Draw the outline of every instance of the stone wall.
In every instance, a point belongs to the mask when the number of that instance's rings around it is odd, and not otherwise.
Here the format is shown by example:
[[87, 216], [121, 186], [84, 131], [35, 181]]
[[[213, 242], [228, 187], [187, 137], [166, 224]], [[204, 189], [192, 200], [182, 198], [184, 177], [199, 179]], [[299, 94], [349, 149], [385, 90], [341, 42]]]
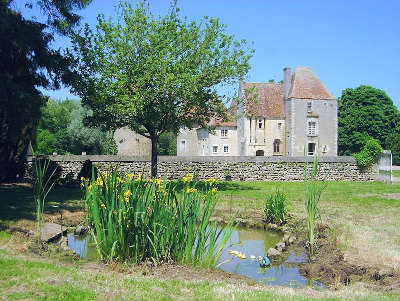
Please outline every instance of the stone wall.
[[[158, 166], [159, 177], [162, 178], [175, 179], [183, 177], [188, 173], [192, 173], [196, 174], [198, 179], [204, 179], [212, 177], [222, 181], [229, 172], [232, 180], [243, 181], [302, 181], [304, 178], [304, 167], [306, 163], [311, 167], [312, 161], [312, 157], [243, 157], [239, 156], [225, 157], [218, 157], [214, 156], [206, 157], [200, 156], [194, 157], [160, 156]], [[125, 156], [103, 156], [99, 155], [87, 156], [59, 156], [49, 156], [50, 159], [58, 163], [62, 168], [62, 177], [64, 177], [69, 173], [73, 173], [75, 178], [82, 167], [84, 161], [89, 159], [99, 170], [104, 172], [117, 167], [120, 171], [138, 173], [143, 172], [143, 176], [149, 177], [150, 173], [150, 162], [146, 158]], [[376, 165], [364, 171], [360, 171], [353, 157], [320, 157], [320, 162], [321, 176], [326, 178], [329, 181], [371, 181], [377, 179], [378, 171]], [[31, 165], [33, 159], [28, 159], [28, 165]]]

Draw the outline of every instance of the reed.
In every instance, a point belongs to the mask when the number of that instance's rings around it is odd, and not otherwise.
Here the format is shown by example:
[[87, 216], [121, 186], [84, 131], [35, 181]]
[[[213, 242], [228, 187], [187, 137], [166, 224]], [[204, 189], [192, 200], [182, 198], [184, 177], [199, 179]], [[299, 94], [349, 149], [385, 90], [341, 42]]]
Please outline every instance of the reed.
[[34, 199], [36, 207], [36, 235], [39, 243], [40, 242], [40, 238], [42, 219], [45, 203], [48, 194], [53, 187], [56, 181], [55, 172], [56, 174], [56, 168], [52, 169], [50, 160], [46, 160], [36, 159], [33, 163], [33, 170], [34, 182], [33, 189]]
[[326, 188], [327, 184], [325, 180], [327, 175], [320, 181], [320, 171], [319, 166], [318, 155], [315, 155], [313, 161], [311, 168], [307, 163], [305, 166], [305, 176], [304, 181], [305, 185], [306, 201], [305, 205], [306, 209], [307, 217], [307, 221], [308, 237], [310, 250], [310, 254], [314, 254], [314, 239], [315, 223], [316, 219], [320, 217], [318, 205], [323, 191]]
[[170, 185], [166, 180], [156, 179], [144, 180], [141, 175], [125, 174], [113, 170], [110, 174], [101, 174], [95, 179], [93, 175], [91, 180], [83, 180], [88, 208], [87, 216], [100, 257], [104, 260], [111, 260], [130, 261], [134, 263], [150, 260], [157, 264], [171, 260], [178, 263], [208, 266], [215, 266], [221, 251], [229, 239], [234, 229], [232, 221], [226, 226], [219, 229], [216, 224], [210, 224], [210, 219], [216, 204], [216, 181], [211, 179], [199, 185], [190, 174], [183, 178], [183, 189], [178, 193], [176, 185]]
[[286, 196], [284, 192], [278, 188], [274, 188], [276, 190], [269, 194], [265, 203], [264, 211], [266, 220], [266, 222], [273, 222], [281, 224], [285, 221], [287, 213], [287, 207]]

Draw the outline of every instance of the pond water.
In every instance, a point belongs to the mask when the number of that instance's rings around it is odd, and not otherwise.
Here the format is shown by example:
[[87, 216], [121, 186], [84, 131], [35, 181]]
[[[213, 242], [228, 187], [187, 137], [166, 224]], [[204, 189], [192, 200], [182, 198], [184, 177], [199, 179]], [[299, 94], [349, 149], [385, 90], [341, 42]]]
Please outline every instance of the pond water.
[[[285, 261], [278, 263], [273, 263], [267, 268], [261, 268], [258, 262], [258, 256], [265, 256], [268, 249], [275, 246], [283, 236], [275, 232], [243, 228], [239, 228], [232, 235], [227, 248], [224, 249], [218, 261], [218, 268], [224, 271], [244, 276], [266, 284], [294, 287], [312, 286], [318, 288], [326, 288], [323, 284], [316, 280], [306, 278], [299, 273], [299, 268], [300, 264], [307, 261], [307, 256], [304, 254], [298, 254], [292, 253], [287, 257]], [[98, 255], [94, 243], [89, 235], [85, 237], [78, 237], [72, 233], [68, 235], [68, 247], [75, 251], [75, 253], [83, 258], [90, 259], [97, 259]], [[244, 253], [247, 259], [240, 259], [236, 256], [231, 256], [228, 250], [232, 250]], [[251, 259], [251, 255], [255, 256], [255, 259]]]

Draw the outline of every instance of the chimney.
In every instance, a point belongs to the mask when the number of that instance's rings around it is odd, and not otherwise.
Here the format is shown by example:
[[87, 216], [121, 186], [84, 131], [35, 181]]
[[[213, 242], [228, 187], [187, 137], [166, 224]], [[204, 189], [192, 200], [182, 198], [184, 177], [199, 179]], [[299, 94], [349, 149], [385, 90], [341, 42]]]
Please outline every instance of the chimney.
[[285, 100], [286, 100], [289, 94], [291, 83], [291, 71], [290, 67], [285, 67], [283, 70], [284, 77], [283, 78], [283, 87], [284, 93], [283, 95]]

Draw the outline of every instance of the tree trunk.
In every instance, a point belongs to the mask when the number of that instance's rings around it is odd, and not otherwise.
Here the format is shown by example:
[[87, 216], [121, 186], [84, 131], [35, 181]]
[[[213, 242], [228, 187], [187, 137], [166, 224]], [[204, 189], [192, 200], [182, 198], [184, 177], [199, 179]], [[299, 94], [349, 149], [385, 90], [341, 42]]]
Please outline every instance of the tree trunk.
[[156, 135], [152, 135], [151, 138], [152, 147], [151, 150], [151, 176], [152, 178], [156, 178], [157, 176], [158, 155], [157, 144], [158, 137]]

